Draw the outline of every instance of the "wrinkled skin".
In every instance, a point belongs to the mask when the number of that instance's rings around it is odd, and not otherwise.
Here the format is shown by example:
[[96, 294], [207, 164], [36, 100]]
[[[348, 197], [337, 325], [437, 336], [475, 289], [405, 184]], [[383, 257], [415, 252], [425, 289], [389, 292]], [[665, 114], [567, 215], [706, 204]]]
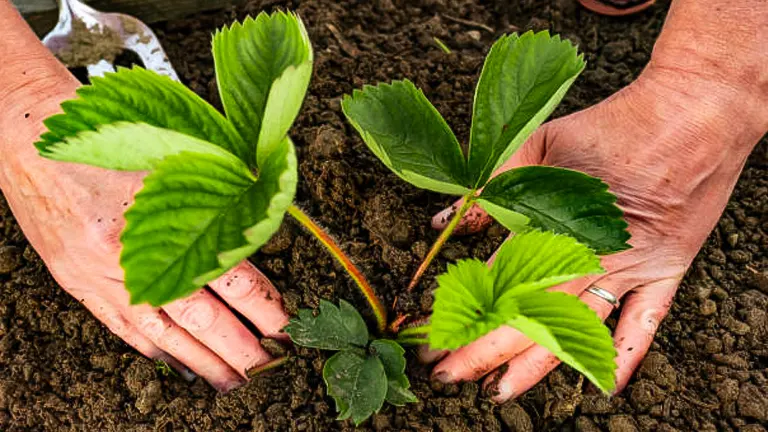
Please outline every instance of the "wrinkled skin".
[[[120, 242], [119, 235], [124, 225], [123, 212], [132, 204], [134, 195], [142, 186], [143, 173], [116, 172], [88, 166], [50, 161], [40, 157], [32, 145], [45, 129], [41, 121], [60, 110], [60, 102], [73, 97], [79, 83], [46, 50], [5, 0], [0, 0], [0, 28], [24, 29], [13, 34], [24, 53], [5, 55], [13, 47], [0, 44], [0, 56], [6, 64], [0, 66], [3, 78], [0, 82], [4, 111], [0, 119], [0, 186], [20, 226], [59, 284], [87, 308], [114, 333], [148, 357], [165, 361], [191, 377], [190, 370], [221, 390], [228, 390], [245, 382], [247, 370], [271, 360], [257, 338], [229, 309], [228, 305], [237, 310], [257, 327], [262, 335], [275, 338], [284, 338], [280, 331], [288, 321], [279, 294], [268, 280], [248, 262], [244, 262], [194, 295], [159, 308], [143, 305], [131, 306], [123, 282], [123, 271], [119, 265]], [[213, 290], [224, 302], [212, 295]]]
[[[623, 389], [648, 350], [658, 326], [667, 313], [682, 277], [721, 215], [750, 151], [768, 129], [768, 116], [758, 93], [748, 93], [749, 86], [733, 85], [713, 76], [708, 77], [688, 72], [667, 62], [650, 64], [637, 81], [602, 103], [585, 110], [551, 122], [541, 127], [499, 171], [526, 165], [549, 165], [579, 170], [603, 179], [615, 194], [629, 224], [631, 250], [603, 257], [602, 263], [607, 273], [596, 277], [580, 279], [554, 288], [578, 296], [604, 319], [613, 311], [612, 304], [584, 290], [593, 285], [606, 289], [621, 300], [621, 313], [614, 335], [618, 356], [617, 391]], [[485, 383], [496, 401], [501, 402], [520, 395], [538, 382], [560, 363], [553, 355], [510, 327], [503, 327], [452, 353], [423, 351], [422, 358], [428, 362], [443, 359], [434, 367], [434, 378], [444, 382], [474, 380], [487, 376]], [[457, 231], [476, 232], [490, 224], [489, 216], [476, 206], [468, 214]], [[456, 205], [433, 217], [433, 227], [442, 229]], [[504, 372], [490, 373], [503, 365], [508, 366]]]

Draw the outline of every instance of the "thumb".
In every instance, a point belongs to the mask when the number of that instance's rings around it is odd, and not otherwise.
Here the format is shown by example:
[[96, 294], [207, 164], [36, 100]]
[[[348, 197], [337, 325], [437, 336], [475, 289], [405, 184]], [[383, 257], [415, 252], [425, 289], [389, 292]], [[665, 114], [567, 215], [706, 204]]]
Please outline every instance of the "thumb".
[[[497, 170], [493, 173], [492, 178], [508, 170], [523, 166], [540, 164], [544, 159], [545, 138], [548, 128], [548, 123], [540, 128]], [[461, 235], [476, 233], [488, 227], [493, 219], [482, 209], [475, 204], [465, 215], [456, 227], [455, 234]], [[460, 199], [447, 208], [437, 213], [432, 219], [431, 225], [435, 229], [441, 230], [445, 228], [453, 217], [455, 213], [462, 205], [464, 200]]]

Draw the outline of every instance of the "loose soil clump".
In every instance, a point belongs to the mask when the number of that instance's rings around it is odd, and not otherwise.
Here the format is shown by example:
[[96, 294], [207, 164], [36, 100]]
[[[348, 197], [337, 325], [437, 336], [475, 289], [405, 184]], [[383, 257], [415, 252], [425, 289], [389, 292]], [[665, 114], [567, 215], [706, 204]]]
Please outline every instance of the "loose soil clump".
[[[219, 107], [210, 48], [211, 31], [236, 19], [275, 7], [297, 10], [305, 20], [316, 51], [315, 75], [303, 110], [293, 130], [300, 163], [299, 204], [333, 233], [367, 275], [394, 314], [424, 315], [430, 311], [435, 275], [448, 261], [468, 257], [488, 258], [507, 235], [498, 224], [479, 235], [451, 239], [419, 288], [407, 294], [406, 283], [437, 234], [428, 226], [432, 215], [451, 203], [449, 198], [418, 190], [401, 181], [376, 160], [342, 117], [340, 97], [365, 84], [408, 77], [423, 89], [464, 143], [468, 142], [472, 94], [486, 50], [501, 32], [546, 28], [578, 43], [589, 64], [555, 115], [562, 115], [593, 105], [632, 81], [646, 64], [669, 3], [661, 2], [642, 14], [624, 19], [599, 17], [580, 8], [575, 0], [477, 2], [468, 0], [252, 1], [238, 8], [162, 25], [156, 29], [184, 83]], [[616, 397], [603, 396], [567, 367], [561, 367], [518, 400], [499, 406], [489, 402], [477, 384], [441, 385], [429, 381], [429, 369], [409, 357], [408, 375], [421, 402], [400, 408], [388, 406], [359, 428], [370, 431], [723, 431], [760, 432], [768, 422], [768, 144], [765, 138], [751, 157], [724, 214], [686, 276], [668, 318], [662, 324], [648, 356], [627, 389]], [[336, 422], [333, 401], [326, 396], [320, 370], [326, 354], [312, 349], [290, 348], [291, 360], [279, 370], [226, 395], [220, 395], [199, 379], [189, 384], [136, 353], [109, 332], [57, 286], [17, 226], [6, 203], [0, 197], [0, 430], [199, 431], [353, 431], [351, 424]], [[287, 218], [279, 234], [253, 259], [283, 293], [288, 311], [317, 306], [319, 298], [352, 300], [364, 312], [365, 304], [348, 278], [318, 244]], [[436, 36], [453, 51], [448, 55], [433, 41]]]

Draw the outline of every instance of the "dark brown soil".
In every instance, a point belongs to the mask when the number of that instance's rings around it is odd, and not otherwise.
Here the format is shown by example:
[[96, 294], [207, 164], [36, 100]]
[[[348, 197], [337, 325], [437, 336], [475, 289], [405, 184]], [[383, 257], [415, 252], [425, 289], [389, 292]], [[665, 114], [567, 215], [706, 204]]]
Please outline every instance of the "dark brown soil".
[[[429, 227], [430, 216], [451, 202], [448, 197], [417, 191], [389, 173], [367, 150], [340, 114], [339, 97], [364, 84], [407, 77], [422, 87], [464, 142], [468, 136], [473, 87], [485, 52], [497, 35], [478, 26], [460, 24], [450, 16], [476, 21], [500, 33], [516, 28], [551, 29], [580, 44], [589, 66], [556, 115], [593, 105], [632, 80], [645, 64], [666, 12], [666, 1], [629, 19], [600, 18], [579, 8], [575, 0], [478, 2], [468, 0], [280, 1], [267, 1], [156, 28], [183, 80], [197, 92], [217, 104], [209, 41], [213, 29], [265, 6], [297, 9], [307, 23], [316, 52], [315, 76], [304, 109], [292, 133], [299, 150], [301, 182], [297, 201], [340, 239], [390, 305], [397, 299], [396, 313], [428, 313], [432, 275], [449, 260], [471, 256], [487, 258], [506, 234], [498, 225], [481, 235], [452, 240], [420, 289], [408, 296], [402, 292], [408, 278], [436, 235]], [[565, 366], [516, 401], [498, 407], [486, 400], [475, 383], [442, 387], [428, 382], [428, 370], [409, 358], [409, 374], [421, 402], [402, 408], [387, 407], [361, 427], [368, 431], [522, 431], [545, 430], [626, 432], [633, 431], [765, 431], [768, 413], [768, 143], [765, 139], [751, 158], [722, 219], [689, 272], [644, 364], [625, 393], [612, 398], [603, 397]], [[0, 197], [0, 430], [197, 431], [308, 431], [353, 430], [351, 424], [336, 422], [333, 401], [326, 397], [319, 372], [325, 354], [301, 348], [285, 368], [229, 394], [220, 396], [200, 380], [190, 383], [164, 373], [113, 336], [56, 285], [19, 230], [5, 202]], [[315, 306], [319, 298], [348, 298], [364, 309], [364, 302], [328, 255], [291, 221], [286, 221], [280, 236], [254, 258], [282, 291], [289, 310]], [[434, 43], [433, 36], [443, 40], [454, 52], [447, 55]]]

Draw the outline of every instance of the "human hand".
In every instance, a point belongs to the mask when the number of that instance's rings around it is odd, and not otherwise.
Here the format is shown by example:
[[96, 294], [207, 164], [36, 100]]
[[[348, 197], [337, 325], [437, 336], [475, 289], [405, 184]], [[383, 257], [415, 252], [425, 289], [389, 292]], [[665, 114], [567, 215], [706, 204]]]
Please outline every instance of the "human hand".
[[[592, 286], [603, 288], [621, 300], [621, 313], [614, 335], [618, 355], [617, 391], [623, 389], [648, 350], [659, 324], [667, 313], [681, 279], [722, 212], [749, 153], [768, 127], [764, 110], [749, 104], [755, 97], [739, 93], [734, 86], [702, 82], [703, 78], [651, 66], [630, 86], [597, 106], [545, 124], [499, 171], [525, 165], [551, 165], [579, 170], [603, 179], [617, 196], [629, 225], [631, 250], [601, 258], [605, 274], [564, 284], [555, 289], [579, 296], [604, 320], [614, 309], [609, 302], [585, 290]], [[434, 361], [446, 355], [434, 368], [434, 378], [443, 382], [474, 380], [490, 374], [485, 383], [496, 401], [501, 402], [520, 395], [534, 385], [559, 364], [557, 358], [510, 327], [503, 327], [452, 353], [423, 351], [424, 361]], [[476, 206], [466, 215], [456, 232], [476, 232], [490, 224], [490, 217]], [[433, 226], [441, 230], [454, 212], [455, 205], [435, 216]], [[508, 367], [492, 373], [503, 364]]]
[[32, 145], [45, 130], [41, 120], [60, 111], [59, 103], [72, 97], [79, 83], [45, 51], [39, 51], [39, 58], [29, 59], [26, 67], [8, 68], [8, 75], [27, 73], [36, 76], [13, 89], [17, 93], [3, 104], [7, 109], [0, 118], [0, 130], [4, 131], [0, 143], [0, 186], [20, 226], [59, 284], [87, 308], [113, 332], [146, 356], [166, 361], [184, 372], [185, 366], [220, 390], [228, 390], [244, 382], [246, 370], [271, 360], [258, 339], [229, 309], [228, 304], [253, 323], [265, 337], [284, 338], [280, 331], [288, 322], [279, 294], [268, 280], [250, 263], [245, 262], [191, 296], [159, 308], [143, 305], [131, 306], [123, 282], [123, 271], [119, 265], [120, 242], [119, 236], [124, 224], [123, 212], [132, 204], [134, 195], [142, 186], [143, 173], [126, 173], [79, 165], [49, 161], [40, 157]]

